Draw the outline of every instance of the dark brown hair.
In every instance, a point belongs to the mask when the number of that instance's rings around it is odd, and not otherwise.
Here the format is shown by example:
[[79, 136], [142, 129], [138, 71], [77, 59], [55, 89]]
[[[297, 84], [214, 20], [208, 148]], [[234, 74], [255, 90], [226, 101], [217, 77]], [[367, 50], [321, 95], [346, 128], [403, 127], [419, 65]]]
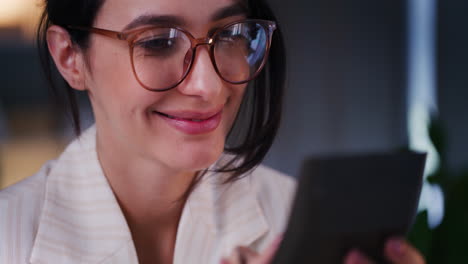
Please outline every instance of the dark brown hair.
[[[282, 106], [283, 89], [285, 81], [286, 64], [284, 44], [280, 24], [273, 36], [269, 58], [264, 69], [258, 77], [250, 83], [235, 122], [229, 134], [224, 152], [232, 154], [232, 159], [218, 170], [231, 173], [228, 181], [236, 180], [262, 162], [271, 146], [279, 128]], [[58, 104], [62, 104], [62, 108], [68, 109], [68, 113], [72, 120], [74, 129], [77, 135], [81, 133], [79, 113], [75, 90], [68, 85], [63, 78], [54, 78], [56, 70], [48, 50], [46, 37], [48, 26], [55, 25], [65, 26], [70, 25], [78, 25], [84, 27], [91, 27], [99, 10], [103, 4], [105, 0], [45, 0], [45, 5], [37, 32], [37, 44], [45, 75], [50, 85], [52, 93]], [[263, 19], [277, 21], [271, 9], [264, 0], [244, 0], [249, 18]], [[89, 32], [69, 30], [72, 41], [83, 50], [87, 48], [89, 37]], [[189, 192], [203, 174], [199, 174]]]

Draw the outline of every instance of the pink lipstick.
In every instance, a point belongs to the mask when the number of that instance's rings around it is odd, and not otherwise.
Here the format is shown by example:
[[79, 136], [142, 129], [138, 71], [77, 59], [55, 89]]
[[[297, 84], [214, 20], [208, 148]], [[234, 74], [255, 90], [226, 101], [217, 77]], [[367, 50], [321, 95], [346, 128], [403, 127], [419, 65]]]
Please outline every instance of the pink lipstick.
[[219, 126], [222, 116], [222, 110], [218, 110], [220, 111], [201, 113], [184, 111], [178, 112], [165, 112], [153, 111], [153, 113], [158, 115], [163, 120], [176, 129], [184, 133], [192, 135], [208, 133], [213, 131]]

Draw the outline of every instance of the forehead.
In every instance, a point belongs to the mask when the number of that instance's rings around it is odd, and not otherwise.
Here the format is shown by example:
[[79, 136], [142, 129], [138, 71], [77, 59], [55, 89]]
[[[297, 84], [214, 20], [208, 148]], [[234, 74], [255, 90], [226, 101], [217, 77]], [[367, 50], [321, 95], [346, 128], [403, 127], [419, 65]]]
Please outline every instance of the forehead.
[[95, 26], [116, 30], [121, 30], [135, 19], [142, 16], [174, 16], [182, 18], [187, 25], [196, 26], [198, 25], [203, 26], [212, 23], [213, 15], [224, 8], [241, 2], [241, 0], [105, 0], [95, 20]]

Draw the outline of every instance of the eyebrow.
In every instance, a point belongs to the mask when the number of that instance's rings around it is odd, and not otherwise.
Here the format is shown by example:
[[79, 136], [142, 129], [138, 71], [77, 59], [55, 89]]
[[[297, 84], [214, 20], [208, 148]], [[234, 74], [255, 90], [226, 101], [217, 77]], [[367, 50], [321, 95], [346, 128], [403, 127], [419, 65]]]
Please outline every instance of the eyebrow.
[[239, 2], [237, 2], [233, 4], [225, 7], [218, 10], [212, 15], [211, 20], [214, 21], [220, 20], [229, 17], [241, 15], [246, 15], [248, 11], [246, 6]]
[[182, 26], [186, 24], [184, 20], [180, 17], [171, 15], [141, 15], [132, 21], [124, 27], [124, 30], [129, 30], [135, 28], [139, 26], [148, 25], [169, 25]]
[[[129, 30], [135, 28], [139, 26], [148, 25], [162, 25], [183, 26], [187, 24], [187, 23], [182, 17], [173, 15], [156, 15], [146, 14], [138, 17], [125, 26], [123, 30]], [[239, 2], [233, 4], [222, 8], [216, 11], [211, 17], [211, 21], [215, 21], [234, 16], [243, 15], [247, 15], [247, 9], [244, 5]]]

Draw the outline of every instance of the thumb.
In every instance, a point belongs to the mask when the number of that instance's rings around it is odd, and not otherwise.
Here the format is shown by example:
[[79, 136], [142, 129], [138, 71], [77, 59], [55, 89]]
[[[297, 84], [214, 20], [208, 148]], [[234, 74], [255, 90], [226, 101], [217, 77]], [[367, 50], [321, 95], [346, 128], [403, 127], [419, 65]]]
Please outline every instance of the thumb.
[[275, 254], [281, 243], [283, 237], [282, 236], [278, 236], [258, 258], [255, 262], [255, 264], [268, 264], [272, 261]]

